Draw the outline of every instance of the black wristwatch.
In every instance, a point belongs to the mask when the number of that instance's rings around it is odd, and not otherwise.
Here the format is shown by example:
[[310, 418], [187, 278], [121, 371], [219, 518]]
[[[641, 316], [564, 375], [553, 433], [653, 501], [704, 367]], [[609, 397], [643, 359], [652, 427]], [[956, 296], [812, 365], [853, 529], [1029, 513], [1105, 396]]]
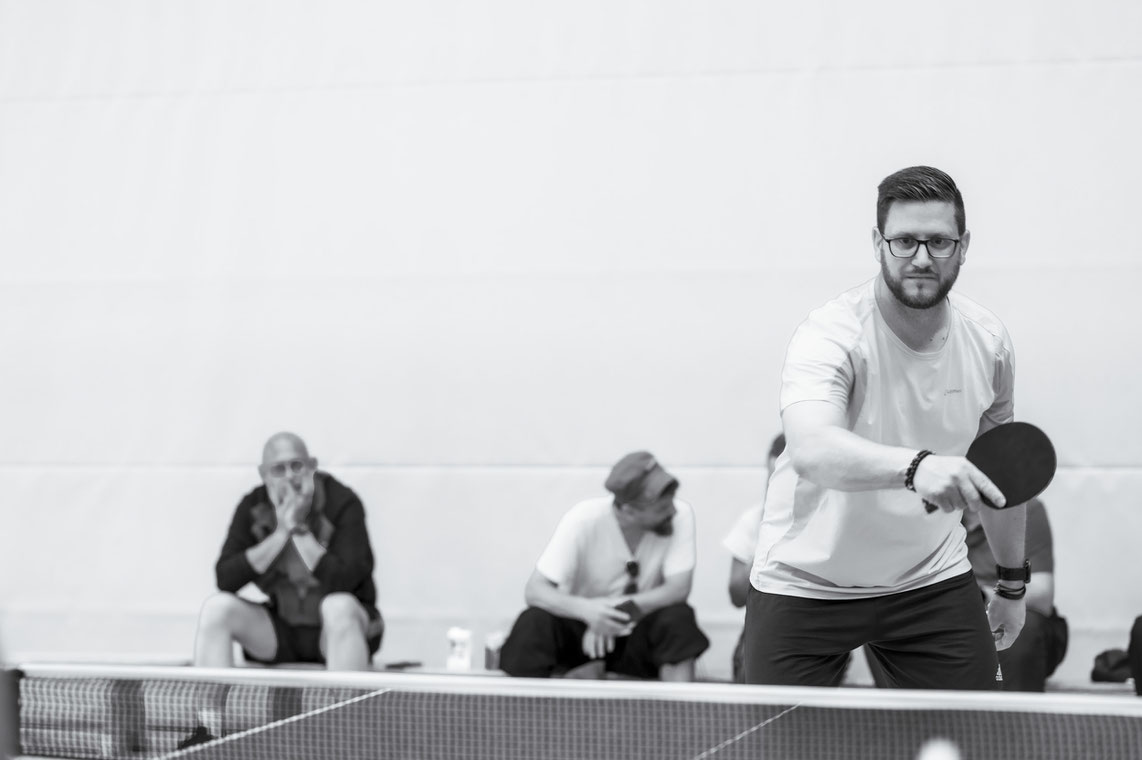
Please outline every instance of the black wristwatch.
[[997, 576], [999, 581], [1021, 581], [1025, 583], [1029, 582], [1031, 575], [1031, 566], [1029, 560], [1025, 560], [1022, 567], [1014, 568], [996, 565]]

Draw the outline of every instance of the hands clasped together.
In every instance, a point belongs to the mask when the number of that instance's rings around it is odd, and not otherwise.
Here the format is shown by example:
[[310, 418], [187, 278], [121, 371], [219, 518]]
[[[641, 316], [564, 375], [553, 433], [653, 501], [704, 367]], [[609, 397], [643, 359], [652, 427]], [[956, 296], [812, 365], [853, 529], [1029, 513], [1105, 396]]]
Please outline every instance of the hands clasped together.
[[615, 639], [630, 635], [635, 625], [629, 614], [617, 608], [625, 600], [620, 598], [596, 598], [585, 600], [584, 618], [587, 623], [587, 629], [584, 634], [582, 644], [584, 653], [592, 659], [601, 659], [614, 650]]
[[277, 527], [279, 531], [291, 532], [298, 526], [304, 524], [309, 514], [312, 505], [314, 490], [314, 476], [310, 474], [295, 481], [285, 480], [270, 489], [270, 497], [275, 509], [277, 520]]

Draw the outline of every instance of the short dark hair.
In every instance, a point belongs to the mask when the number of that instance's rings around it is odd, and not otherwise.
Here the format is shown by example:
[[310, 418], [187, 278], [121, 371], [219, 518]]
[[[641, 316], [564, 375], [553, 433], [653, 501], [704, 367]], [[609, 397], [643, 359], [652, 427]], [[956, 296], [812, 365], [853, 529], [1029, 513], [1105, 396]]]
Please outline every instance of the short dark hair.
[[888, 176], [878, 185], [877, 218], [877, 225], [882, 235], [891, 203], [898, 201], [940, 201], [949, 202], [954, 205], [955, 219], [960, 236], [966, 229], [966, 217], [962, 195], [951, 177], [941, 170], [926, 166], [915, 166], [903, 169]]

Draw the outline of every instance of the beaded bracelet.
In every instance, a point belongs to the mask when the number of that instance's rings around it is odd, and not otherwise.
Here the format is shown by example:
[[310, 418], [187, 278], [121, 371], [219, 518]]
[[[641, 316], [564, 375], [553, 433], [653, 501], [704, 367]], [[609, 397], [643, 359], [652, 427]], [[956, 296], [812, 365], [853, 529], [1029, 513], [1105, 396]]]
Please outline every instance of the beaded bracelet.
[[1025, 597], [1027, 590], [1026, 584], [1017, 590], [1007, 588], [997, 583], [995, 589], [996, 594], [1003, 598], [1011, 600], [1019, 600]]
[[905, 479], [905, 488], [910, 491], [915, 492], [914, 477], [918, 467], [922, 460], [933, 452], [925, 449], [920, 451], [912, 460], [906, 472]]

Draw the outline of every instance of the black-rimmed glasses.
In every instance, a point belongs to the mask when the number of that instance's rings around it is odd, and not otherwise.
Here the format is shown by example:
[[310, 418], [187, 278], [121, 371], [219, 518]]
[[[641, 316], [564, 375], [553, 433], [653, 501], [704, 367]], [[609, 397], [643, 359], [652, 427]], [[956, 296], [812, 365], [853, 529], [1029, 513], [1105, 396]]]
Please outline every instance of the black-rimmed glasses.
[[920, 245], [924, 245], [930, 257], [935, 258], [948, 258], [954, 255], [958, 248], [959, 239], [936, 236], [928, 239], [921, 239], [909, 236], [904, 236], [895, 238], [884, 238], [892, 255], [898, 258], [911, 258], [918, 252]]
[[634, 594], [638, 591], [637, 581], [639, 573], [639, 563], [633, 560], [626, 563], [626, 568], [629, 578], [627, 583], [623, 591], [624, 594]]

